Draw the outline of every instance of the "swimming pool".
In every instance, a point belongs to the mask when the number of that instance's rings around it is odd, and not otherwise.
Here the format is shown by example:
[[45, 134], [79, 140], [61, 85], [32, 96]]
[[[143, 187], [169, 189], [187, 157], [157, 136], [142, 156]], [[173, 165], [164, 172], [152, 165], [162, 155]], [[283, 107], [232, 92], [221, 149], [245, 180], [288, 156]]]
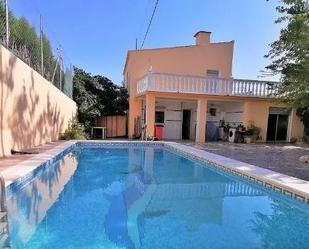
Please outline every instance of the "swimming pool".
[[309, 203], [301, 202], [207, 163], [181, 154], [164, 146], [140, 144], [126, 145], [121, 144], [107, 145], [90, 145], [80, 144], [69, 149], [58, 160], [37, 170], [34, 176], [9, 191], [7, 204], [9, 212], [11, 242], [12, 248], [71, 248], [145, 248], [150, 249], [181, 248], [249, 248], [304, 249], [309, 248]]

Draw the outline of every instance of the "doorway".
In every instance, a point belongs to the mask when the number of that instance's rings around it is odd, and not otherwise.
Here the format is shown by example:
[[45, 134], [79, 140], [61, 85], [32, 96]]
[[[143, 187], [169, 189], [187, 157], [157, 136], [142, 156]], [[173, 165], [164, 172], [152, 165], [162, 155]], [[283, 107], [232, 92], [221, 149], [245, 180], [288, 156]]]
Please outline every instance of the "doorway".
[[287, 137], [288, 125], [289, 115], [286, 109], [278, 108], [271, 108], [270, 111], [268, 119], [267, 136], [267, 141], [287, 141]]
[[183, 110], [182, 128], [182, 139], [190, 139], [190, 126], [191, 114], [191, 110]]

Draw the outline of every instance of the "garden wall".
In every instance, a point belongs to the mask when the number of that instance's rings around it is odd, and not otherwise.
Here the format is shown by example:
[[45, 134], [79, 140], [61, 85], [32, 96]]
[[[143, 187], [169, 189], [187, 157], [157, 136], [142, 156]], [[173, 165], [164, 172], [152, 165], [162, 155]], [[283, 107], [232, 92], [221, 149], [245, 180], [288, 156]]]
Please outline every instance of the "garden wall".
[[100, 117], [96, 119], [96, 126], [102, 127], [106, 127], [106, 137], [109, 138], [126, 137], [127, 135], [127, 116], [115, 115], [117, 116], [106, 116]]
[[70, 119], [76, 114], [76, 103], [38, 73], [14, 55], [8, 50], [0, 45], [0, 156], [10, 155], [11, 149], [19, 150], [28, 148], [58, 139], [60, 133], [64, 132]]

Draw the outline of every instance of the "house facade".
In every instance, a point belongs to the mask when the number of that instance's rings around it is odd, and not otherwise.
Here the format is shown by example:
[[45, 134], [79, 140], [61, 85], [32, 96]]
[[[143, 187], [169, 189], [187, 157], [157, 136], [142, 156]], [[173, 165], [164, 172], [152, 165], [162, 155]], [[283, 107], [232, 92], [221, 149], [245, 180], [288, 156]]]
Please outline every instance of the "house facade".
[[189, 139], [198, 142], [212, 141], [220, 138], [220, 127], [225, 126], [233, 127], [253, 125], [260, 128], [260, 140], [265, 141], [288, 141], [292, 138], [300, 139], [303, 135], [303, 125], [294, 110], [287, 109], [284, 105], [274, 102], [274, 95], [276, 91], [276, 82], [236, 79], [232, 78], [232, 68], [234, 41], [224, 42], [211, 42], [211, 32], [200, 31], [195, 34], [195, 44], [190, 46], [136, 50], [128, 51], [124, 71], [124, 83], [129, 93], [129, 103], [128, 134], [129, 138], [139, 137], [144, 128], [147, 136], [155, 136], [155, 127], [160, 125], [162, 133], [162, 140], [174, 140]]

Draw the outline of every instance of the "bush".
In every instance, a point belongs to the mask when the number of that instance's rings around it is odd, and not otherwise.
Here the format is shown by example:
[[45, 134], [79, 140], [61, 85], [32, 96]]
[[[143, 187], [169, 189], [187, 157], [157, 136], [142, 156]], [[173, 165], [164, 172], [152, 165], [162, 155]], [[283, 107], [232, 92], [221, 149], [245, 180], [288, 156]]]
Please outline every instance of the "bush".
[[87, 135], [86, 135], [84, 126], [78, 122], [77, 118], [72, 118], [69, 122], [68, 127], [65, 131], [60, 137], [60, 139], [65, 140], [82, 140], [87, 139]]
[[247, 126], [247, 131], [248, 135], [259, 136], [260, 132], [261, 132], [261, 128], [257, 127], [252, 124], [248, 127]]

